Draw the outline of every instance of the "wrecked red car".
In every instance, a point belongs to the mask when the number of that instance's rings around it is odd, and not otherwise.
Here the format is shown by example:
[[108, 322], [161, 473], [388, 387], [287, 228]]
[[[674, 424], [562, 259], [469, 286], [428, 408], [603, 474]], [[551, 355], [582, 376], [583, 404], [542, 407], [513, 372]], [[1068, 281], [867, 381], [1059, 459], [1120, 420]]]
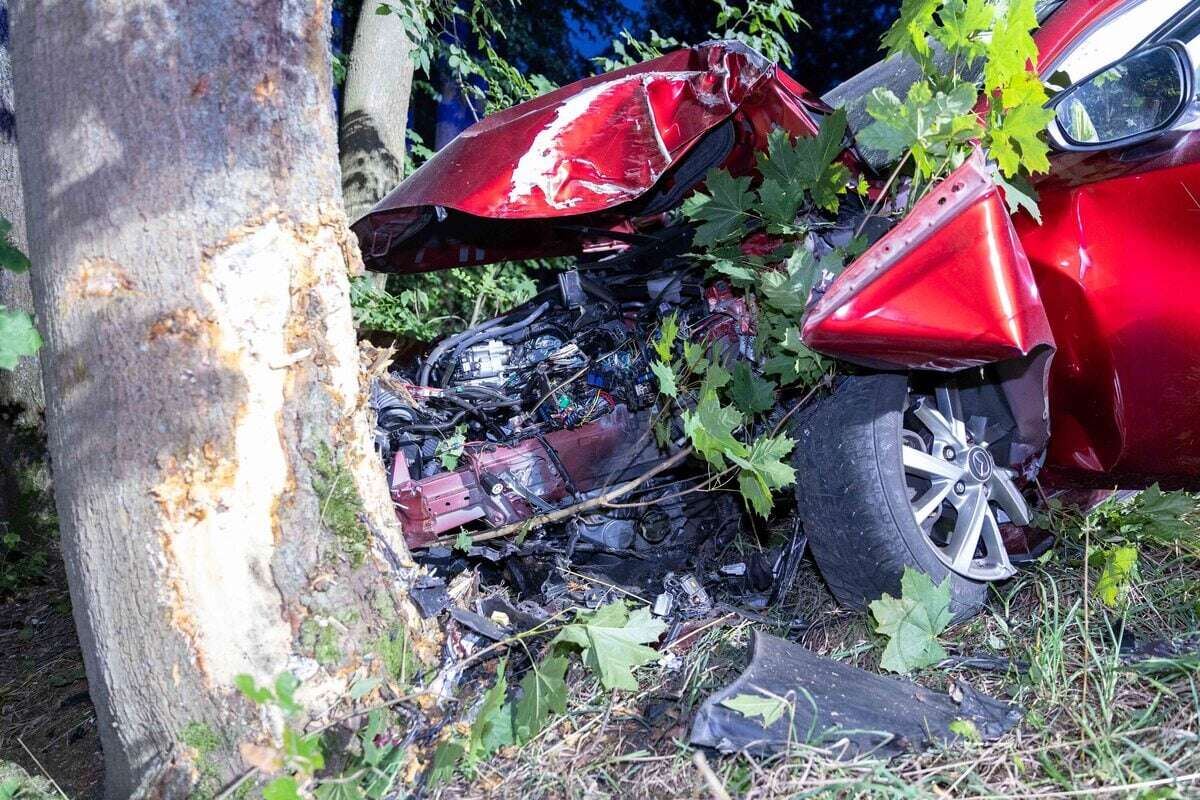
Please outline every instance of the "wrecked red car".
[[[1200, 42], [1200, 3], [1163, 0], [1069, 0], [1041, 5], [1039, 75], [1055, 82], [1052, 171], [1037, 182], [1043, 221], [1011, 216], [980, 152], [956, 171], [811, 300], [801, 328], [807, 346], [857, 367], [801, 409], [798, 397], [780, 397], [779, 419], [791, 411], [798, 517], [823, 575], [840, 601], [858, 608], [897, 586], [905, 565], [951, 580], [955, 610], [965, 614], [981, 605], [989, 582], [1011, 577], [1037, 487], [1200, 486], [1200, 418], [1190, 412], [1200, 384], [1200, 325], [1192, 308], [1200, 285], [1200, 143], [1192, 61]], [[672, 458], [683, 438], [679, 429], [654, 425], [656, 391], [644, 349], [656, 323], [675, 311], [689, 340], [754, 359], [755, 309], [689, 257], [691, 230], [676, 210], [713, 167], [748, 174], [773, 128], [808, 137], [834, 106], [847, 108], [852, 130], [865, 122], [861, 101], [875, 86], [907, 87], [904, 63], [883, 61], [820, 98], [739, 43], [712, 42], [571, 85], [483, 120], [447, 145], [354, 226], [368, 268], [384, 272], [416, 272], [534, 257], [569, 256], [574, 265], [520, 309], [439, 341], [424, 358], [376, 385], [373, 399], [397, 512], [413, 548], [444, 545], [469, 529], [495, 562], [527, 551], [499, 534], [555, 525], [566, 553], [600, 562], [651, 553], [683, 574], [739, 525], [740, 509], [728, 494], [695, 491], [697, 466]], [[847, 139], [844, 161], [872, 181], [885, 166]], [[446, 459], [443, 442], [463, 423], [469, 428], [465, 447]], [[833, 241], [859, 225], [851, 216], [819, 234]], [[606, 490], [641, 478], [619, 503], [602, 503]]]

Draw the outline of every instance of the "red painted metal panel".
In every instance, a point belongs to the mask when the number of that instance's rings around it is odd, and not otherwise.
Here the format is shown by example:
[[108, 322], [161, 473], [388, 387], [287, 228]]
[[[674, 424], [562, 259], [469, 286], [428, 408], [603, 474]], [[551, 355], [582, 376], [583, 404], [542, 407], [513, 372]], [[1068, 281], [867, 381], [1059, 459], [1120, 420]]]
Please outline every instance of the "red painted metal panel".
[[913, 212], [877, 242], [837, 278], [806, 319], [801, 336], [810, 347], [833, 356], [872, 367], [925, 369], [951, 371], [1026, 355], [1038, 346], [1054, 344], [1038, 289], [1003, 202], [978, 152], [914, 207]]

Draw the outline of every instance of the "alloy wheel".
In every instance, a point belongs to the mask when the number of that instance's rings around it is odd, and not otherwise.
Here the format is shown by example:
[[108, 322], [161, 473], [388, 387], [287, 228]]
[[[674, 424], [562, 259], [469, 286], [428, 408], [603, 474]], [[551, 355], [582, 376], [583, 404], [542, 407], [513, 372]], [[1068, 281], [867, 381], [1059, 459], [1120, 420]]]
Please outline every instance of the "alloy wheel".
[[977, 417], [965, 420], [957, 388], [939, 386], [932, 397], [912, 395], [902, 438], [902, 458], [914, 519], [925, 534], [925, 540], [939, 560], [954, 573], [976, 581], [997, 581], [1015, 574], [1002, 539], [1000, 525], [1003, 519], [1022, 526], [1031, 523], [1029, 508], [1014, 482], [1014, 472], [996, 464], [987, 442], [982, 440], [987, 421]]

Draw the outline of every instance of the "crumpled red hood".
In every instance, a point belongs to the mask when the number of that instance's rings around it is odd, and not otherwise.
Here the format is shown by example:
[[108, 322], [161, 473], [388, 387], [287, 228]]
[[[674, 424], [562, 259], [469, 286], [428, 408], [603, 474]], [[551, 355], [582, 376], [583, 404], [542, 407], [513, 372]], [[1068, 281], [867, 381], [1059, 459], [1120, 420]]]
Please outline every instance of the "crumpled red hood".
[[[586, 237], [540, 223], [565, 217], [589, 227], [611, 228], [625, 221], [613, 210], [648, 193], [706, 133], [736, 116], [735, 146], [728, 160], [753, 165], [752, 150], [763, 146], [770, 130], [780, 125], [797, 135], [810, 135], [817, 128], [809, 111], [828, 111], [822, 102], [757, 53], [736, 42], [713, 42], [682, 50], [618, 71], [588, 78], [486, 118], [467, 129], [435, 155], [354, 225], [368, 267], [380, 271], [407, 272], [486, 263], [504, 259], [580, 252]], [[520, 234], [508, 241], [482, 220], [521, 221]], [[447, 218], [457, 214], [480, 218], [474, 226]]]

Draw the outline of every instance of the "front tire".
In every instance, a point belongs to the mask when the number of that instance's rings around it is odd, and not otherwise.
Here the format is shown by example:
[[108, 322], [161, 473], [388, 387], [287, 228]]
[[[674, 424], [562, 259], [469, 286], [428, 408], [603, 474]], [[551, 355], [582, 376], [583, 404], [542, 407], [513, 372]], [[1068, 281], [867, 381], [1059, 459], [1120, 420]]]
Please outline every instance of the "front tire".
[[[797, 509], [818, 566], [839, 603], [860, 610], [886, 592], [898, 597], [905, 566], [927, 573], [937, 584], [950, 577], [951, 609], [958, 621], [979, 613], [986, 599], [988, 581], [1006, 578], [1013, 573], [1000, 539], [994, 503], [1002, 495], [1011, 518], [1019, 518], [1025, 502], [1017, 496], [1018, 507], [1012, 505], [1011, 474], [997, 466], [993, 476], [974, 475], [967, 469], [968, 453], [987, 449], [986, 442], [974, 443], [960, 422], [938, 415], [932, 398], [910, 398], [908, 377], [901, 374], [869, 374], [844, 378], [833, 393], [804, 410], [794, 426]], [[952, 478], [948, 484], [938, 474], [922, 487], [914, 487], [913, 460], [928, 459], [917, 467], [941, 470]], [[961, 431], [962, 452], [956, 453], [935, 432], [939, 428]], [[957, 391], [941, 390], [936, 403], [958, 405]], [[940, 457], [943, 452], [958, 459], [935, 464], [923, 450]], [[955, 542], [970, 551], [956, 561], [953, 557]], [[918, 433], [919, 417], [931, 425]], [[939, 495], [937, 507], [933, 512], [929, 500]]]

